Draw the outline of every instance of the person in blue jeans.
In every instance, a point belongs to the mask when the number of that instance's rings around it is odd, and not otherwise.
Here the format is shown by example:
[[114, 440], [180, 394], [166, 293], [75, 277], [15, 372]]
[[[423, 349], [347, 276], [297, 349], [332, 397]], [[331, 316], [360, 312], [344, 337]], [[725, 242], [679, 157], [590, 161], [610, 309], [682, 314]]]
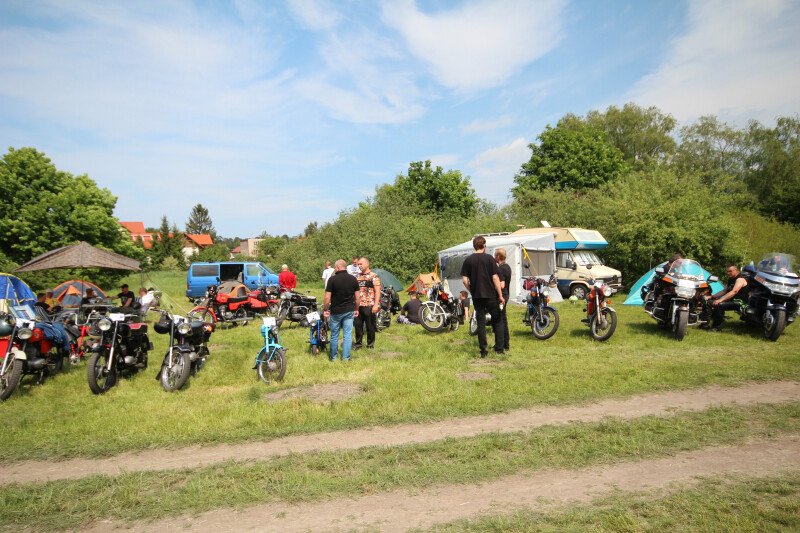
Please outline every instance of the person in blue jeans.
[[333, 361], [337, 358], [339, 334], [341, 330], [343, 335], [342, 354], [342, 361], [349, 361], [352, 344], [352, 334], [354, 317], [358, 316], [358, 309], [355, 305], [359, 298], [359, 286], [356, 278], [346, 271], [347, 264], [342, 258], [334, 263], [335, 272], [329, 279], [326, 286], [323, 309], [324, 315], [329, 321], [331, 335], [329, 360]]

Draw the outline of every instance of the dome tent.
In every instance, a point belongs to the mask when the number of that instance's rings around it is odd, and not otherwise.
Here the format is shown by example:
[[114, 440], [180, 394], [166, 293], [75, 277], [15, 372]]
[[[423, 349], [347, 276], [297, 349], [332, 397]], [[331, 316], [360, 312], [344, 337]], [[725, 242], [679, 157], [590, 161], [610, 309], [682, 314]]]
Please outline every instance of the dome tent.
[[60, 284], [53, 289], [53, 294], [54, 298], [61, 302], [62, 307], [79, 307], [82, 299], [85, 295], [86, 289], [91, 288], [98, 297], [106, 299], [108, 298], [107, 294], [96, 285], [88, 281], [74, 280], [69, 280]]

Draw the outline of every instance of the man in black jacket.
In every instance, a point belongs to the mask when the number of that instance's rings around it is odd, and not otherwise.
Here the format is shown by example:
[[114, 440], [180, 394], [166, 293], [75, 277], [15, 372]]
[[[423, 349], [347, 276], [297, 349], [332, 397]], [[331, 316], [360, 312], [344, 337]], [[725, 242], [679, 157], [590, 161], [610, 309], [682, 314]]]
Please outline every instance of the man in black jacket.
[[486, 247], [486, 239], [482, 236], [478, 236], [473, 239], [474, 253], [466, 259], [462, 266], [461, 273], [463, 284], [472, 295], [478, 327], [478, 338], [481, 357], [486, 357], [488, 353], [488, 346], [486, 336], [486, 313], [490, 314], [495, 337], [495, 353], [502, 354], [504, 350], [503, 345], [503, 336], [500, 326], [500, 306], [505, 304], [499, 277], [497, 265], [493, 257], [485, 253]]

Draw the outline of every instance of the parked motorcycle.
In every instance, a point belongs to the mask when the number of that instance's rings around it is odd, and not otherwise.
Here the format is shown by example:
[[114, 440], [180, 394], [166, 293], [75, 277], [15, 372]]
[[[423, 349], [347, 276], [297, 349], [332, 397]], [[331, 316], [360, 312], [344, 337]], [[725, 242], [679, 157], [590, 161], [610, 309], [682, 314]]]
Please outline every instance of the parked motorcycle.
[[156, 377], [167, 392], [172, 392], [181, 389], [188, 379], [189, 375], [196, 375], [204, 366], [209, 355], [208, 342], [214, 329], [213, 324], [188, 319], [178, 315], [171, 315], [167, 310], [162, 310], [160, 320], [154, 324], [154, 330], [160, 334], [169, 334], [169, 347], [165, 356], [160, 370]]
[[615, 310], [611, 307], [612, 303], [610, 297], [617, 291], [602, 281], [591, 278], [587, 282], [590, 288], [587, 298], [587, 305], [585, 309], [587, 317], [581, 321], [589, 327], [592, 338], [599, 341], [607, 341], [613, 334], [617, 325], [617, 315]]
[[376, 329], [380, 331], [387, 328], [391, 325], [393, 315], [398, 313], [401, 309], [399, 297], [395, 289], [390, 286], [382, 286], [381, 290], [380, 309], [376, 316]]
[[139, 314], [121, 312], [117, 309], [98, 321], [97, 326], [101, 333], [99, 341], [92, 349], [92, 354], [88, 360], [87, 379], [89, 387], [94, 394], [101, 394], [112, 388], [117, 382], [119, 377], [125, 375], [131, 375], [147, 367], [148, 359], [147, 352], [153, 348], [147, 333], [147, 325], [142, 322]]
[[85, 314], [80, 313], [73, 309], [66, 309], [54, 315], [53, 321], [62, 323], [70, 339], [70, 348], [69, 359], [71, 364], [75, 365], [79, 363], [90, 356], [92, 347], [96, 344], [100, 335], [100, 331], [97, 324], [105, 315], [99, 311], [92, 311]]
[[286, 320], [298, 323], [303, 327], [309, 326], [307, 315], [318, 310], [316, 297], [309, 295], [305, 295], [292, 291], [288, 290], [280, 294], [280, 305], [276, 321], [276, 327], [279, 329]]
[[678, 259], [672, 265], [667, 273], [662, 266], [656, 267], [654, 282], [643, 288], [644, 310], [654, 318], [662, 329], [671, 329], [674, 339], [681, 341], [685, 336], [689, 326], [697, 326], [707, 324], [709, 319], [705, 302], [710, 290], [709, 284], [719, 280], [716, 276], [705, 277], [704, 271], [699, 263], [690, 259]]
[[800, 279], [795, 271], [795, 257], [789, 254], [773, 253], [768, 255], [756, 266], [751, 263], [743, 269], [743, 273], [748, 279], [749, 299], [740, 311], [741, 318], [751, 324], [762, 326], [765, 339], [777, 341], [787, 325], [795, 321], [798, 314], [798, 300], [800, 300]]
[[257, 370], [257, 375], [264, 383], [269, 384], [274, 380], [281, 381], [285, 375], [286, 369], [286, 350], [280, 343], [275, 317], [264, 317], [261, 329], [261, 334], [264, 341], [264, 345], [257, 354], [253, 369]]
[[309, 324], [309, 342], [312, 355], [317, 355], [321, 352], [326, 350], [329, 342], [329, 327], [327, 319], [321, 317], [317, 311], [314, 311], [305, 316]]
[[[17, 388], [23, 375], [35, 375], [37, 384], [42, 384], [47, 377], [54, 375], [62, 370], [64, 358], [67, 354], [65, 349], [55, 345], [53, 338], [54, 326], [44, 312], [40, 308], [35, 309], [27, 305], [11, 305], [7, 314], [0, 315], [0, 338], [0, 353], [2, 360], [0, 366], [0, 402], [8, 399]], [[63, 332], [59, 335], [67, 335]]]
[[526, 311], [522, 320], [525, 325], [531, 327], [532, 335], [539, 340], [544, 340], [548, 339], [554, 335], [558, 329], [560, 322], [558, 311], [554, 307], [550, 306], [549, 283], [538, 277], [534, 276], [528, 276], [523, 278], [523, 288], [529, 291], [526, 297]]
[[276, 285], [270, 285], [260, 287], [250, 293], [248, 305], [253, 311], [255, 315], [277, 316], [280, 309], [280, 288]]
[[429, 292], [428, 301], [422, 302], [419, 312], [420, 322], [425, 329], [431, 332], [442, 332], [446, 327], [453, 331], [457, 330], [460, 324], [459, 317], [463, 314], [461, 301], [457, 298], [455, 298], [445, 290], [443, 283], [437, 283], [432, 286]]

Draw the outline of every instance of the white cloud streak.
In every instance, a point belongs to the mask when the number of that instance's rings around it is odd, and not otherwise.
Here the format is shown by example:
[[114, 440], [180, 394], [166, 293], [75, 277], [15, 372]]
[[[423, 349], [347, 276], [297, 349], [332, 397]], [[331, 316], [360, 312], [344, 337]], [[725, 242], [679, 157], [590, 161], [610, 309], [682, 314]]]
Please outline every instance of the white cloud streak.
[[485, 150], [476, 155], [466, 166], [470, 174], [472, 183], [479, 196], [496, 203], [502, 203], [508, 200], [509, 191], [513, 185], [513, 177], [519, 170], [522, 164], [530, 159], [529, 141], [522, 138], [518, 138], [507, 144]]

